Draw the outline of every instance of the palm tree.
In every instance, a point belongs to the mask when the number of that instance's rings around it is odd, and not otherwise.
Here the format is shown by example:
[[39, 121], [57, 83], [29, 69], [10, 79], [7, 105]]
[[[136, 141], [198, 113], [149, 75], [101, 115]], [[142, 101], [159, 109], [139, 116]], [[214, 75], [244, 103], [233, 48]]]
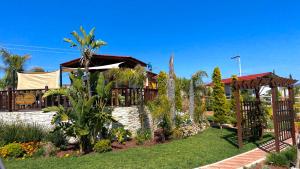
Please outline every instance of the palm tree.
[[[204, 83], [203, 78], [208, 77], [207, 73], [205, 71], [199, 70], [193, 74], [190, 81], [189, 102], [189, 107], [190, 115], [195, 122], [199, 122], [200, 114], [202, 115], [202, 120], [203, 118], [203, 114], [202, 110], [203, 110], [202, 104], [204, 96], [205, 96], [206, 92], [205, 84]], [[193, 104], [195, 105], [192, 105]]]
[[89, 33], [87, 34], [83, 27], [81, 25], [80, 28], [81, 35], [80, 35], [75, 31], [71, 32], [71, 34], [75, 40], [75, 41], [72, 40], [68, 38], [64, 38], [64, 41], [70, 43], [71, 47], [77, 47], [79, 50], [81, 54], [81, 65], [83, 65], [85, 69], [85, 74], [87, 78], [87, 85], [89, 96], [90, 98], [91, 96], [90, 82], [89, 71], [89, 66], [92, 58], [96, 51], [100, 49], [100, 47], [107, 44], [107, 43], [101, 40], [96, 40], [94, 35], [95, 27], [91, 29]]
[[71, 103], [72, 107], [64, 108], [62, 105], [49, 107], [43, 109], [44, 112], [48, 112], [52, 111], [57, 112], [52, 120], [52, 124], [56, 124], [56, 130], [63, 130], [67, 136], [73, 136], [79, 138], [80, 152], [84, 153], [88, 152], [95, 143], [99, 135], [107, 125], [108, 127], [111, 122], [116, 122], [111, 115], [111, 110], [106, 106], [110, 93], [111, 87], [111, 83], [106, 83], [102, 72], [98, 77], [96, 89], [97, 94], [89, 98], [87, 92], [87, 88], [83, 85], [82, 81], [82, 77], [75, 77], [75, 75], [71, 74], [70, 77], [72, 81], [72, 84], [70, 88], [63, 88], [50, 90], [46, 92], [43, 96], [44, 98], [49, 96], [56, 95], [62, 95], [66, 96]]
[[1, 49], [0, 52], [4, 65], [1, 69], [5, 71], [5, 74], [3, 80], [3, 86], [6, 87], [11, 86], [15, 88], [15, 86], [17, 83], [17, 72], [21, 72], [24, 71], [25, 64], [31, 56], [27, 55], [22, 56], [9, 53], [7, 50], [3, 49]]

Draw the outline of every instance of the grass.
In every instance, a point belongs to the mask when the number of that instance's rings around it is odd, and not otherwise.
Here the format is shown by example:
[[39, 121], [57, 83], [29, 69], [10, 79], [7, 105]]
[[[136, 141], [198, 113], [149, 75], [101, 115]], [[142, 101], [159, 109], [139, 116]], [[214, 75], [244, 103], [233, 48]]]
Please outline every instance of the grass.
[[[246, 143], [242, 149], [239, 149], [228, 140], [236, 135], [234, 132], [225, 129], [221, 130], [220, 129], [210, 128], [204, 132], [195, 136], [180, 140], [176, 140], [169, 143], [156, 145], [151, 147], [139, 147], [117, 152], [111, 152], [99, 154], [91, 154], [80, 157], [56, 158], [57, 157], [18, 160], [12, 160], [4, 161], [7, 169], [21, 168], [24, 169], [53, 168], [58, 169], [60, 168], [65, 169], [69, 168], [84, 169], [98, 169], [103, 168], [107, 169], [128, 168], [149, 168], [153, 169], [160, 168], [193, 168], [201, 166], [221, 160], [255, 148], [260, 143]], [[264, 140], [272, 138], [270, 137], [265, 137]]]

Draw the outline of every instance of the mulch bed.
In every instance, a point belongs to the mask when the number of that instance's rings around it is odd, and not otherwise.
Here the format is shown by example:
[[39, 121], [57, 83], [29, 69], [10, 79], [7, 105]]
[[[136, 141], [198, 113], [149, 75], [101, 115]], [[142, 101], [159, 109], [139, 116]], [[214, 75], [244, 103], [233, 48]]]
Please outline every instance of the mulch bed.
[[[111, 144], [113, 149], [113, 151], [118, 151], [125, 150], [130, 148], [139, 147], [152, 146], [156, 144], [162, 144], [160, 143], [159, 143], [154, 140], [149, 140], [144, 142], [144, 144], [140, 145], [138, 145], [136, 140], [135, 139], [131, 139], [133, 140], [128, 141], [123, 144], [117, 143], [119, 142], [114, 142]], [[169, 142], [167, 141], [163, 143]]]
[[[111, 144], [112, 148], [112, 151], [121, 151], [126, 150], [130, 148], [141, 147], [145, 147], [152, 146], [158, 144], [162, 144], [170, 142], [170, 140], [166, 140], [165, 142], [161, 143], [162, 142], [157, 142], [154, 140], [149, 140], [144, 142], [144, 144], [140, 145], [138, 145], [136, 140], [134, 139], [130, 139], [132, 140], [127, 141], [123, 144], [119, 143], [115, 141]], [[78, 147], [74, 146], [67, 146], [69, 147], [65, 150], [57, 152], [56, 156], [62, 158], [62, 157], [75, 156], [80, 156], [79, 152]], [[91, 153], [93, 153], [92, 151]]]

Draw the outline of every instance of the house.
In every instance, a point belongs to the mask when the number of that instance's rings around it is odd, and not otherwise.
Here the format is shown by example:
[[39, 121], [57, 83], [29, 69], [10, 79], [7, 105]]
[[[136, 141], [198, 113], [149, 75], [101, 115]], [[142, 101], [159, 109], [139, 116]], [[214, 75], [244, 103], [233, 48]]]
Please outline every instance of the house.
[[[92, 72], [97, 72], [95, 71], [102, 72], [114, 68], [128, 68], [132, 69], [138, 65], [145, 67], [147, 70], [147, 77], [144, 83], [144, 89], [141, 91], [133, 85], [129, 84], [117, 84], [112, 90], [111, 106], [127, 106], [136, 105], [138, 101], [137, 96], [139, 92], [143, 92], [144, 100], [145, 101], [153, 100], [157, 94], [157, 86], [156, 75], [158, 74], [153, 73], [151, 69], [148, 69], [148, 65], [144, 62], [130, 56], [119, 56], [113, 55], [95, 54], [91, 59], [89, 71]], [[62, 72], [67, 72], [75, 70], [82, 67], [80, 61], [82, 59], [78, 58], [73, 60], [60, 64], [60, 70], [61, 74], [60, 75], [61, 79], [60, 84], [62, 87]]]
[[[130, 56], [121, 56], [102, 54], [95, 54], [92, 58], [90, 64], [90, 72], [94, 72], [98, 71], [102, 72], [112, 68], [133, 68], [138, 65], [140, 65], [148, 69], [148, 65], [144, 62]], [[73, 70], [75, 70], [79, 68], [83, 68], [80, 62], [81, 58], [77, 58], [70, 61], [65, 62], [60, 64], [60, 70], [61, 74], [64, 72], [69, 72]], [[144, 88], [156, 89], [157, 84], [156, 82], [156, 78], [155, 78], [157, 74], [153, 73], [151, 69], [150, 69], [148, 70], [147, 71], [147, 78], [144, 84]], [[62, 86], [62, 75], [60, 75], [60, 86]]]

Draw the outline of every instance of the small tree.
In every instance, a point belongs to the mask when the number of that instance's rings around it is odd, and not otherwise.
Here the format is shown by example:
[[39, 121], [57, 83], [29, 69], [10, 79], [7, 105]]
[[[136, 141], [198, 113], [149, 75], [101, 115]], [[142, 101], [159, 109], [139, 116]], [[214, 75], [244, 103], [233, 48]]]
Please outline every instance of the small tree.
[[157, 77], [158, 93], [158, 95], [167, 95], [167, 86], [168, 76], [166, 72], [162, 71], [161, 70]]
[[224, 85], [221, 81], [221, 73], [219, 68], [217, 66], [214, 70], [212, 78], [213, 82], [213, 91], [212, 95], [213, 101], [213, 108], [215, 121], [222, 124], [227, 122], [227, 119], [228, 107], [226, 103], [226, 98], [225, 94]]

